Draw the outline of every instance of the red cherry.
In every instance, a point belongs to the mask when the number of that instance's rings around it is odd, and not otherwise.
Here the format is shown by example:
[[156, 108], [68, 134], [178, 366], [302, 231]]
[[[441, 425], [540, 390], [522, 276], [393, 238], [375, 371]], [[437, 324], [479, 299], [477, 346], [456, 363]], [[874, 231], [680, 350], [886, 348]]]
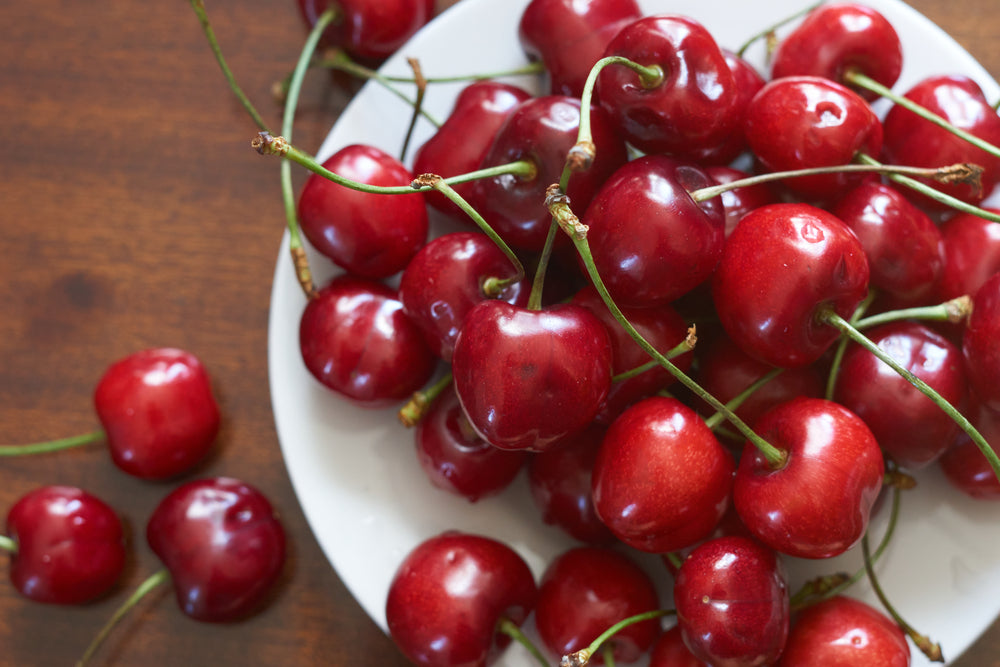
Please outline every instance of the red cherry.
[[722, 48], [723, 56], [734, 77], [737, 93], [735, 105], [735, 119], [734, 126], [727, 137], [720, 143], [690, 152], [691, 160], [703, 165], [723, 166], [732, 162], [748, 149], [747, 143], [743, 128], [743, 120], [747, 109], [754, 96], [765, 84], [765, 80], [757, 70], [748, 62], [731, 51]]
[[[974, 442], [963, 431], [938, 460], [940, 466], [949, 482], [956, 488], [975, 499], [1000, 500], [1000, 481], [987, 460]], [[967, 411], [969, 420], [980, 433], [994, 451], [1000, 450], [1000, 414], [981, 405], [977, 399], [973, 398], [973, 406]]]
[[719, 443], [700, 417], [674, 398], [651, 397], [633, 405], [610, 425], [593, 468], [593, 502], [599, 517], [621, 541], [639, 550], [656, 553], [679, 550], [707, 537], [716, 526], [728, 506], [734, 467], [732, 456]]
[[872, 508], [882, 486], [884, 471], [882, 454], [872, 433], [862, 420], [844, 407], [823, 399], [797, 398], [772, 409], [755, 424], [755, 431], [768, 442], [787, 453], [787, 461], [775, 470], [752, 443], [746, 443], [733, 485], [733, 502], [745, 526], [762, 542], [782, 553], [804, 558], [828, 558], [844, 552], [860, 540], [867, 527]]
[[[741, 187], [725, 191], [720, 196], [725, 214], [725, 236], [728, 237], [744, 215], [754, 209], [770, 204], [778, 202], [778, 196], [768, 183], [759, 184]], [[722, 185], [745, 179], [752, 175], [744, 171], [727, 166], [707, 166], [703, 171], [716, 183]]]
[[785, 649], [777, 667], [811, 667], [817, 665], [832, 667], [910, 667], [910, 651], [905, 635], [896, 623], [876, 609], [858, 600], [842, 596], [837, 596], [812, 605], [799, 612], [792, 626]]
[[223, 622], [239, 619], [256, 610], [266, 598], [283, 570], [285, 559], [285, 534], [282, 526], [266, 497], [253, 487], [232, 478], [215, 478], [188, 482], [167, 495], [158, 505], [147, 523], [146, 534], [149, 545], [169, 571], [178, 604], [186, 615], [200, 621]]
[[394, 292], [380, 283], [344, 275], [336, 278], [318, 292], [306, 305], [300, 321], [300, 349], [306, 368], [324, 386], [365, 407], [384, 407], [406, 399], [429, 380], [435, 368], [435, 360], [417, 326], [407, 318]]
[[45, 486], [30, 492], [21, 498], [11, 507], [6, 520], [6, 534], [18, 546], [11, 558], [10, 578], [16, 589], [24, 596], [38, 602], [60, 604], [83, 604], [91, 601], [107, 592], [119, 579], [125, 564], [125, 549], [121, 522], [115, 511], [98, 498], [78, 488], [62, 486]]
[[220, 412], [212, 392], [210, 379], [200, 360], [190, 353], [178, 349], [162, 348], [140, 351], [116, 362], [107, 369], [97, 385], [94, 394], [96, 412], [105, 432], [113, 463], [129, 474], [144, 479], [165, 479], [185, 472], [204, 459], [213, 445], [220, 427]]
[[534, 607], [537, 591], [533, 575], [524, 560], [508, 546], [491, 538], [454, 532], [448, 532], [422, 542], [404, 559], [391, 582], [386, 605], [386, 617], [391, 637], [407, 658], [416, 664], [437, 667], [481, 667], [493, 663], [510, 641], [510, 637], [498, 633], [498, 623], [504, 619], [520, 626]]
[[329, 8], [333, 8], [339, 13], [333, 24], [324, 32], [323, 39], [324, 46], [339, 46], [349, 53], [362, 59], [381, 60], [391, 55], [434, 16], [434, 0], [298, 0], [298, 5], [304, 20], [309, 27], [313, 26], [321, 14]]
[[709, 667], [705, 663], [694, 656], [684, 643], [680, 626], [676, 625], [662, 634], [653, 646], [650, 656], [649, 667]]
[[456, 343], [452, 367], [456, 391], [469, 421], [482, 438], [501, 449], [543, 451], [562, 439], [581, 431], [591, 422], [606, 397], [610, 385], [611, 347], [606, 329], [591, 312], [579, 306], [559, 305], [543, 310], [530, 310], [495, 300], [480, 302], [469, 312]]
[[[993, 274], [1000, 272], [1000, 225], [973, 214], [959, 214], [944, 222], [940, 229], [943, 243], [944, 266], [940, 284], [940, 302], [966, 295], [972, 296]], [[1000, 209], [987, 207], [992, 213], [1000, 213]]]
[[973, 391], [986, 407], [1000, 412], [1000, 346], [996, 345], [1000, 337], [1000, 272], [985, 282], [973, 295], [973, 310], [967, 321], [962, 346], [968, 378]]
[[[402, 270], [427, 239], [429, 225], [425, 202], [421, 194], [386, 195], [361, 192], [347, 188], [316, 174], [311, 174], [303, 187], [298, 204], [298, 214], [302, 231], [313, 247], [348, 272], [362, 277], [376, 279], [388, 277]], [[386, 186], [410, 185], [414, 177], [397, 159], [375, 147], [354, 144], [344, 147], [322, 163], [324, 167], [334, 173], [367, 185]]]
[[733, 536], [708, 541], [692, 552], [679, 570], [674, 588], [674, 600], [679, 625], [685, 643], [694, 656], [716, 667], [753, 667], [772, 663], [779, 657], [787, 639], [789, 627], [789, 597], [784, 566], [772, 550], [751, 539]]
[[[639, 566], [626, 556], [607, 548], [579, 547], [563, 553], [550, 563], [540, 581], [535, 613], [535, 625], [544, 644], [554, 655], [563, 656], [586, 648], [606, 630], [616, 623], [636, 615], [657, 610], [661, 606], [652, 580]], [[659, 633], [658, 620], [649, 620], [630, 625], [616, 633], [611, 641], [615, 663], [634, 662], [647, 652]], [[599, 651], [591, 659], [591, 664], [605, 664]]]

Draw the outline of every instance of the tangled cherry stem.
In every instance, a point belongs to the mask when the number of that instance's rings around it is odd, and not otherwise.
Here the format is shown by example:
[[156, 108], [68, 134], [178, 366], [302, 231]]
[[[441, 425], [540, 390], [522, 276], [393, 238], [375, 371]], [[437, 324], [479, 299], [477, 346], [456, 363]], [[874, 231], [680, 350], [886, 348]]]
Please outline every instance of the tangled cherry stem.
[[547, 661], [540, 651], [523, 632], [518, 625], [507, 618], [502, 618], [497, 627], [498, 631], [516, 641], [526, 648], [539, 663], [544, 667], [549, 667]]
[[622, 620], [612, 625], [595, 639], [589, 646], [573, 653], [568, 654], [561, 659], [560, 667], [582, 667], [588, 664], [591, 657], [604, 646], [607, 641], [620, 631], [634, 624], [665, 617], [671, 615], [675, 615], [676, 611], [672, 609], [666, 610], [661, 609], [638, 614]]
[[[690, 327], [687, 334], [683, 340], [665, 354], [666, 358], [671, 360], [677, 357], [694, 350], [697, 340], [695, 333], [695, 327]], [[612, 383], [625, 381], [641, 374], [651, 369], [659, 366], [658, 362], [653, 359], [646, 363], [626, 371], [624, 371], [612, 377]]]
[[[732, 411], [736, 410], [755, 392], [783, 372], [786, 369], [780, 368], [774, 368], [763, 376], [759, 378], [732, 399], [726, 403], [726, 408]], [[726, 417], [723, 413], [718, 411], [704, 421], [706, 425], [713, 431]]]
[[92, 432], [76, 436], [48, 441], [27, 444], [0, 446], [0, 457], [8, 457], [39, 454], [53, 452], [93, 443], [102, 440], [107, 436], [103, 430], [97, 430]]
[[411, 398], [398, 412], [398, 418], [403, 425], [409, 428], [417, 425], [423, 418], [427, 410], [442, 392], [452, 384], [453, 378], [452, 373], [448, 373], [421, 391], [415, 392]]
[[[850, 339], [846, 337], [841, 337], [833, 355], [827, 377], [824, 397], [828, 400], [833, 400], [837, 379], [841, 365], [849, 343]], [[877, 295], [875, 291], [870, 289], [867, 295], [855, 309], [849, 321], [853, 324], [862, 318], [864, 314], [874, 301]]]
[[410, 121], [405, 136], [400, 156], [400, 162], [405, 161], [408, 150], [416, 125], [418, 119], [423, 109], [423, 102], [426, 94], [427, 82], [423, 75], [421, 66], [418, 59], [411, 57], [406, 59], [414, 74], [414, 81], [416, 88], [416, 95], [413, 106], [413, 110]]
[[753, 35], [745, 42], [740, 46], [736, 53], [741, 59], [745, 53], [752, 44], [761, 39], [770, 39], [778, 29], [795, 20], [810, 13], [821, 5], [822, 1], [807, 7], [800, 11], [776, 23]]

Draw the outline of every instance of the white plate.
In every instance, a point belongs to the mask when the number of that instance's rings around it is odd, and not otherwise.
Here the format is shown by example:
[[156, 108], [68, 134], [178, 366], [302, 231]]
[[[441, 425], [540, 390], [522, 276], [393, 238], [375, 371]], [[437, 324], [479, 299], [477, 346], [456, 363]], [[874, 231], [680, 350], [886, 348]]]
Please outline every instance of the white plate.
[[[282, 450], [293, 484], [308, 521], [332, 566], [372, 619], [385, 629], [384, 604], [390, 579], [404, 556], [423, 539], [449, 529], [483, 533], [505, 541], [521, 553], [538, 576], [550, 559], [574, 543], [538, 520], [523, 476], [503, 495], [471, 504], [435, 489], [427, 482], [416, 461], [412, 433], [397, 423], [394, 410], [360, 411], [324, 389], [306, 372], [299, 353], [298, 322], [305, 302], [288, 259], [287, 235], [279, 253], [273, 286], [269, 328], [269, 369], [273, 407]], [[941, 643], [949, 660], [964, 651], [1000, 612], [1000, 531], [995, 530], [996, 505], [971, 501], [950, 490], [935, 469], [920, 475], [920, 488], [905, 495], [897, 535], [879, 567], [884, 588], [909, 623]], [[528, 0], [463, 0], [429, 25], [383, 67], [386, 72], [409, 75], [405, 56], [419, 56], [425, 75], [440, 76], [506, 70], [526, 62], [515, 37], [519, 15]], [[922, 77], [934, 73], [965, 73], [981, 83], [989, 100], [1000, 96], [996, 83], [960, 46], [924, 17], [897, 0], [870, 0], [869, 4], [889, 17], [903, 40], [905, 65], [897, 90], [905, 90]], [[803, 8], [806, 0], [775, 0], [753, 3], [729, 0], [640, 0], [644, 11], [684, 13], [706, 24], [723, 47], [736, 49], [746, 37]], [[344, 111], [317, 155], [322, 159], [350, 143], [370, 143], [398, 156], [410, 110], [382, 88], [369, 83]], [[809, 572], [853, 571], [861, 562], [856, 552], [830, 563], [790, 563], [793, 592]], [[438, 119], [447, 117], [460, 84], [431, 86], [425, 105]], [[312, 267], [320, 285], [336, 272], [328, 261], [312, 253]], [[500, 663], [509, 667], [533, 664], [521, 647], [515, 644]], [[858, 584], [850, 593], [874, 602], [866, 585]], [[422, 122], [414, 146], [427, 139], [433, 128]], [[760, 45], [746, 56], [763, 71]], [[537, 82], [523, 77], [512, 82], [537, 90]], [[880, 536], [885, 512], [872, 523]], [[913, 665], [930, 664], [915, 651]]]

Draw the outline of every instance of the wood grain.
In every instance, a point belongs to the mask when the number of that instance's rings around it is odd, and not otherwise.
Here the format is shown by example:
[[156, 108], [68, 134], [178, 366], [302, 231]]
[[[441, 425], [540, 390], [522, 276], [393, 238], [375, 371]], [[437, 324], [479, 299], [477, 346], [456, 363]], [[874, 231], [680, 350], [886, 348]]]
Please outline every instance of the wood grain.
[[[270, 410], [266, 364], [266, 329], [270, 283], [284, 224], [276, 160], [257, 156], [248, 147], [255, 128], [226, 86], [187, 2], [37, 0], [0, 3], [0, 119], [0, 221], [0, 442], [26, 442], [80, 433], [96, 427], [91, 404], [92, 387], [109, 362], [142, 347], [175, 345], [198, 353], [213, 374], [225, 420], [218, 451], [197, 474], [235, 476], [255, 484], [273, 499], [292, 538], [289, 568], [271, 604], [260, 614], [237, 625], [203, 625], [184, 618], [166, 592], [141, 603], [102, 649], [94, 665], [403, 665], [401, 656], [352, 599], [319, 550], [300, 511], [283, 465]], [[80, 609], [30, 604], [0, 579], [0, 665], [71, 665], [119, 602], [159, 564], [144, 543], [143, 520], [172, 485], [142, 483], [117, 471], [99, 446], [60, 454], [0, 462], [0, 512], [25, 492], [46, 483], [74, 484], [97, 493], [127, 516], [134, 554], [120, 586], [108, 598]], [[292, 0], [216, 0], [209, 4], [214, 26], [238, 79], [272, 124], [278, 125], [281, 111], [269, 98], [270, 85], [291, 70], [305, 34]], [[992, 71], [1000, 73], [1000, 17], [993, 0], [914, 0], [911, 4], [940, 24]], [[350, 97], [350, 89], [317, 74], [308, 78], [296, 128], [297, 144], [315, 148]], [[956, 666], [1000, 664], [1000, 626], [995, 626]]]

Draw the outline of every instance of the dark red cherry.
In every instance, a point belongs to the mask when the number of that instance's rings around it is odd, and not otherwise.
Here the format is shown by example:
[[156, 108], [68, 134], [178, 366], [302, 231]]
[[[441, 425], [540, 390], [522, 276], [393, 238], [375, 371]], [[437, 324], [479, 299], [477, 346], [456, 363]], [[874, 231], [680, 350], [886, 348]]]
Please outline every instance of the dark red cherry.
[[116, 512], [100, 499], [78, 488], [63, 486], [45, 486], [30, 492], [22, 497], [11, 507], [6, 520], [6, 535], [17, 545], [17, 551], [11, 556], [10, 579], [17, 590], [26, 597], [37, 602], [60, 604], [83, 604], [91, 601], [107, 592], [119, 579], [125, 564], [125, 548], [121, 522]]
[[498, 298], [506, 302], [523, 306], [527, 304], [530, 286], [524, 278], [505, 287], [497, 296], [488, 296], [483, 289], [486, 279], [510, 280], [516, 277], [516, 269], [509, 259], [486, 235], [476, 232], [456, 232], [437, 237], [421, 249], [408, 264], [401, 277], [398, 296], [405, 313], [423, 333], [429, 347], [446, 362], [451, 360], [455, 342], [466, 314], [477, 303], [488, 298]]
[[[873, 156], [878, 156], [882, 148], [882, 126], [878, 117], [865, 100], [849, 89], [828, 79], [810, 76], [795, 76], [770, 80], [755, 96], [748, 107], [744, 120], [744, 131], [753, 154], [766, 169], [773, 172], [809, 168], [851, 164], [858, 152]], [[799, 195], [829, 201], [838, 197], [869, 177], [863, 174], [838, 173], [785, 179], [782, 184]]]
[[[821, 5], [810, 12], [799, 26], [779, 42], [772, 61], [772, 78], [800, 75], [808, 75], [822, 77], [850, 86], [850, 82], [845, 80], [845, 74], [855, 70], [891, 89], [901, 73], [903, 57], [900, 39], [890, 22], [874, 9], [853, 3], [834, 3]], [[852, 87], [856, 92], [869, 101], [876, 99], [878, 95], [860, 87]]]
[[[958, 434], [958, 425], [927, 397], [887, 365], [860, 346], [850, 346], [843, 357], [837, 379], [834, 399], [862, 418], [872, 431], [883, 451], [902, 467], [918, 470], [941, 455]], [[914, 375], [928, 384], [957, 409], [963, 409], [966, 401], [967, 384], [961, 350], [943, 337], [919, 322], [906, 321], [886, 324], [865, 333], [881, 349]]]
[[519, 23], [518, 36], [522, 48], [530, 58], [541, 61], [549, 77], [548, 88], [552, 94], [580, 97], [591, 68], [603, 55], [608, 44], [621, 28], [643, 15], [635, 0], [591, 0], [583, 3], [572, 0], [532, 0], [524, 10]]
[[905, 635], [896, 623], [880, 611], [861, 601], [844, 596], [837, 596], [809, 606], [796, 615], [785, 648], [777, 667], [812, 667], [816, 665], [826, 665], [838, 667], [866, 667], [876, 665], [883, 667], [910, 667], [910, 650]]
[[[984, 167], [981, 189], [965, 183], [939, 184], [928, 182], [929, 185], [969, 203], [979, 203], [988, 195], [1000, 178], [1000, 159], [991, 156], [948, 131], [895, 104], [887, 114], [883, 123], [884, 135], [883, 158], [888, 163], [932, 168], [961, 163], [971, 163]], [[950, 76], [933, 76], [919, 82], [906, 93], [905, 97], [944, 118], [954, 125], [994, 145], [1000, 144], [1000, 118], [976, 82], [965, 76], [954, 75]], [[943, 206], [920, 196], [921, 202], [939, 209]]]
[[723, 56], [734, 77], [737, 93], [735, 114], [736, 120], [733, 128], [725, 139], [719, 143], [690, 152], [691, 159], [700, 164], [722, 166], [732, 162], [749, 148], [743, 131], [743, 120], [747, 109], [752, 99], [765, 83], [764, 79], [754, 66], [728, 49], [722, 49]]
[[434, 16], [434, 0], [298, 0], [298, 6], [307, 25], [312, 27], [323, 12], [332, 7], [339, 13], [334, 22], [323, 34], [323, 45], [342, 48], [353, 56], [370, 60], [382, 60], [391, 55]]
[[520, 626], [533, 609], [537, 595], [537, 589], [532, 573], [522, 558], [508, 546], [491, 538], [464, 533], [448, 532], [424, 541], [406, 556], [390, 583], [386, 606], [386, 617], [390, 636], [407, 658], [416, 664], [437, 667], [484, 667], [494, 662], [511, 639], [498, 632], [498, 624], [503, 618]]
[[1000, 272], [986, 281], [973, 295], [973, 310], [967, 321], [966, 327], [962, 342], [962, 349], [965, 360], [966, 369], [971, 388], [983, 405], [995, 411], [1000, 411], [1000, 347], [997, 343], [1000, 338]]
[[713, 299], [722, 325], [732, 340], [750, 355], [770, 364], [785, 367], [804, 366], [817, 360], [838, 337], [838, 331], [818, 321], [818, 312], [827, 307], [847, 319], [868, 292], [869, 268], [863, 249], [856, 235], [838, 218], [811, 205], [788, 203], [761, 207], [746, 215], [726, 242], [721, 261], [713, 279]]
[[[458, 176], [478, 169], [500, 126], [518, 105], [532, 96], [526, 91], [513, 85], [491, 80], [475, 81], [463, 88], [456, 99], [450, 115], [436, 131], [414, 154], [413, 174], [431, 173], [445, 177]], [[427, 203], [453, 220], [468, 225], [475, 224], [470, 217], [442, 194], [435, 191], [426, 192]], [[468, 183], [451, 186], [464, 198], [468, 198], [472, 185]]]
[[689, 292], [709, 277], [719, 261], [725, 239], [725, 222], [722, 202], [717, 198], [695, 203], [689, 192], [715, 184], [698, 166], [661, 155], [648, 155], [636, 159], [621, 167], [604, 183], [583, 218], [588, 228], [589, 245], [598, 272], [618, 306], [649, 307], [668, 303]]
[[472, 502], [502, 492], [515, 479], [527, 457], [525, 452], [499, 450], [477, 436], [465, 416], [453, 389], [449, 388], [439, 396], [418, 424], [414, 434], [418, 461], [432, 484], [438, 488], [463, 497]]
[[[385, 278], [402, 270], [427, 239], [429, 225], [425, 202], [421, 194], [386, 195], [361, 192], [337, 184], [317, 174], [311, 174], [303, 187], [298, 204], [298, 213], [301, 229], [311, 245], [347, 272], [366, 278]], [[414, 177], [396, 158], [375, 147], [355, 144], [344, 147], [322, 163], [325, 168], [339, 175], [367, 185], [386, 186], [410, 185]]]
[[[956, 488], [973, 498], [992, 500], [1000, 500], [1000, 482], [988, 461], [976, 445], [963, 431], [937, 461], [949, 482]], [[1000, 414], [981, 405], [979, 401], [973, 398], [973, 405], [967, 411], [968, 419], [980, 433], [994, 451], [1000, 451]]]
[[212, 447], [220, 428], [220, 412], [212, 392], [211, 381], [201, 361], [190, 353], [178, 349], [160, 348], [140, 351], [116, 362], [108, 368], [96, 386], [94, 397], [96, 412], [105, 432], [113, 462], [125, 472], [143, 479], [165, 479], [185, 472], [204, 459]]
[[684, 643], [679, 624], [661, 634], [651, 649], [649, 667], [708, 667], [705, 663], [694, 656]]
[[780, 552], [803, 558], [828, 558], [842, 553], [858, 542], [866, 530], [872, 509], [883, 483], [884, 467], [882, 454], [872, 432], [859, 417], [840, 405], [823, 399], [798, 398], [773, 408], [754, 425], [756, 433], [788, 456], [783, 466], [774, 469], [752, 443], [745, 444], [733, 488], [733, 502], [746, 527], [761, 541]]
[[[720, 195], [725, 214], [725, 234], [727, 238], [745, 214], [754, 209], [766, 205], [779, 202], [778, 197], [774, 189], [764, 182], [757, 184], [728, 190]], [[729, 166], [709, 166], [704, 169], [705, 173], [717, 184], [727, 184], [747, 178], [752, 174]]]
[[175, 489], [162, 500], [152, 514], [146, 528], [147, 541], [169, 572], [179, 606], [186, 615], [200, 621], [225, 622], [239, 619], [255, 611], [266, 599], [283, 570], [285, 561], [285, 532], [271, 504], [259, 490], [236, 479], [220, 477], [189, 482]]
[[784, 566], [772, 550], [749, 538], [732, 536], [708, 541], [694, 550], [685, 560], [678, 573], [674, 588], [674, 600], [678, 621], [685, 644], [696, 657], [716, 667], [754, 667], [773, 663], [780, 655], [787, 639], [789, 628], [789, 597]]
[[621, 541], [639, 550], [656, 553], [675, 551], [691, 545], [709, 535], [725, 512], [729, 502], [734, 466], [733, 457], [719, 443], [701, 418], [674, 398], [652, 397], [637, 403], [623, 413], [609, 427], [593, 469], [593, 502], [599, 517]]
[[[607, 548], [579, 547], [563, 553], [551, 562], [540, 580], [538, 597], [535, 609], [535, 624], [542, 642], [554, 655], [563, 656], [586, 648], [606, 630], [618, 622], [636, 615], [657, 610], [660, 606], [657, 592], [650, 576], [627, 556]], [[648, 651], [659, 633], [658, 620], [649, 620], [630, 625], [616, 633], [611, 640], [615, 664], [635, 662]], [[599, 651], [591, 660], [591, 664], [605, 664]]]
[[436, 361], [421, 332], [406, 315], [394, 291], [374, 281], [342, 275], [325, 286], [307, 303], [300, 320], [299, 339], [301, 352], [306, 368], [324, 386], [364, 407], [383, 407], [406, 399], [428, 381], [435, 368]]
[[[1000, 226], [996, 223], [972, 214], [959, 214], [944, 222], [940, 229], [943, 241], [944, 266], [940, 284], [940, 302], [966, 295], [972, 296], [993, 274], [1000, 272]], [[987, 207], [992, 213], [1000, 213], [1000, 209]]]
[[581, 431], [591, 422], [606, 397], [610, 385], [611, 347], [606, 329], [591, 312], [579, 306], [559, 305], [543, 310], [530, 310], [495, 300], [488, 300], [476, 305], [467, 316], [456, 343], [452, 366], [456, 391], [469, 421], [482, 438], [501, 449], [543, 451], [565, 438]]

